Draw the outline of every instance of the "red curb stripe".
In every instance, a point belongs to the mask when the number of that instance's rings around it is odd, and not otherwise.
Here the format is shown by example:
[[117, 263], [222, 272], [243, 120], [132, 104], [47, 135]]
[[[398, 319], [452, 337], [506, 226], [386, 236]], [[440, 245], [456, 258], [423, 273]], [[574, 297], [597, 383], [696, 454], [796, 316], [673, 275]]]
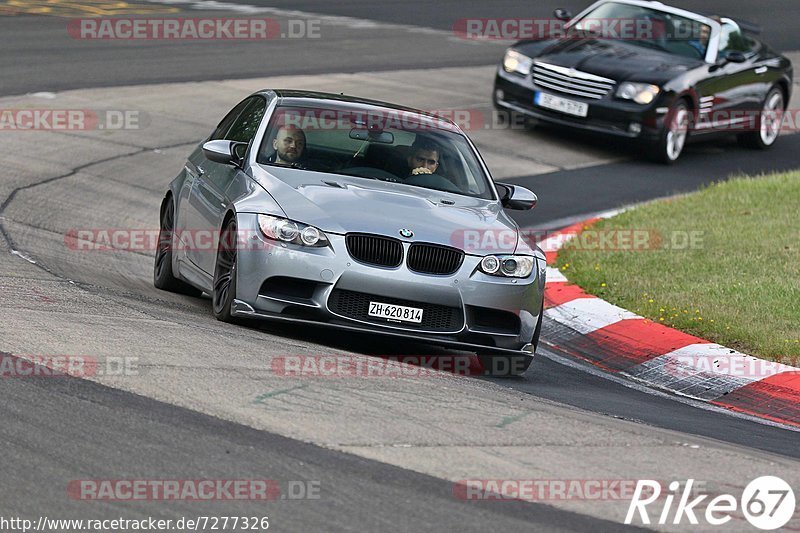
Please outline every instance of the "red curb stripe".
[[546, 284], [544, 293], [545, 303], [545, 308], [551, 308], [581, 298], [595, 298], [595, 296], [588, 294], [577, 285], [564, 282], [552, 282]]
[[[589, 226], [602, 219], [597, 217], [596, 217], [580, 222], [576, 223], [561, 229], [554, 233], [548, 238], [552, 238], [559, 235], [576, 234], [583, 230], [584, 228]], [[553, 250], [551, 251], [545, 251], [546, 261], [547, 265], [552, 265], [556, 259], [558, 250]], [[540, 244], [546, 240], [545, 238]], [[565, 241], [562, 241], [562, 246], [563, 244]]]
[[571, 350], [580, 352], [582, 357], [591, 361], [598, 366], [613, 372], [625, 371], [644, 362], [689, 345], [708, 342], [646, 319], [626, 319], [576, 338], [568, 343]]
[[740, 412], [768, 419], [774, 421], [800, 427], [800, 372], [791, 371], [774, 375], [759, 381], [752, 383], [733, 391], [723, 398], [712, 401], [712, 404]]
[[597, 347], [611, 356], [605, 363], [623, 370], [692, 344], [704, 344], [708, 342], [702, 339], [652, 321], [643, 318], [623, 320], [592, 332], [586, 335]]

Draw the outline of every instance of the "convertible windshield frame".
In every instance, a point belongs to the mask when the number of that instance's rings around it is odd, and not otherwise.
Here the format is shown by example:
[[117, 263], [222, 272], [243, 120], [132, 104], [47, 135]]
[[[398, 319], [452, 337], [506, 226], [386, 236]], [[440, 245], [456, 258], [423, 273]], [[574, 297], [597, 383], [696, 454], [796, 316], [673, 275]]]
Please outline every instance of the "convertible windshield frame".
[[649, 0], [598, 0], [573, 17], [565, 26], [565, 28], [570, 28], [585, 18], [599, 7], [605, 4], [618, 4], [636, 6], [651, 10], [657, 12], [665, 13], [689, 19], [695, 22], [709, 26], [711, 30], [709, 40], [704, 59], [706, 63], [711, 64], [715, 63], [718, 57], [720, 34], [721, 36], [721, 24], [710, 18], [690, 11], [661, 4], [657, 4]]

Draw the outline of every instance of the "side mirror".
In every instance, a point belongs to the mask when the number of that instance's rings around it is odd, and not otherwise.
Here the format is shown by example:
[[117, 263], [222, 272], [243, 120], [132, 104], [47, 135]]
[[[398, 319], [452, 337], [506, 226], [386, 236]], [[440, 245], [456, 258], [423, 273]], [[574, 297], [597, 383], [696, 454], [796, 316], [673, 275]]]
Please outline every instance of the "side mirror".
[[739, 51], [730, 51], [725, 54], [725, 58], [727, 62], [736, 63], [743, 63], [747, 61], [747, 57], [743, 52]]
[[501, 196], [500, 200], [504, 208], [519, 210], [529, 210], [534, 208], [538, 201], [536, 194], [524, 187], [497, 182], [496, 185]]
[[219, 163], [240, 166], [242, 163], [247, 144], [239, 142], [224, 140], [215, 140], [204, 143], [202, 149], [205, 157], [211, 161]]
[[562, 8], [558, 8], [554, 10], [553, 15], [556, 19], [564, 21], [569, 21], [573, 16], [569, 10]]

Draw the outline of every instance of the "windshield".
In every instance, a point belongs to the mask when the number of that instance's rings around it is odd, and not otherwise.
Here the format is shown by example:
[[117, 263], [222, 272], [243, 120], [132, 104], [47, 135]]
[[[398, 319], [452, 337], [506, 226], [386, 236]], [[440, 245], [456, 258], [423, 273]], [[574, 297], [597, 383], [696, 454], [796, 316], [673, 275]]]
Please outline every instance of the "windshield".
[[699, 21], [646, 7], [612, 2], [608, 2], [601, 5], [587, 14], [574, 24], [574, 29], [611, 39], [624, 40], [638, 46], [660, 50], [685, 57], [701, 59], [705, 58], [711, 31], [711, 27]]
[[448, 122], [410, 112], [380, 108], [278, 106], [273, 114], [256, 159], [260, 164], [339, 174], [363, 179], [380, 180], [487, 199], [494, 198], [488, 177], [483, 170], [477, 156], [464, 135]]

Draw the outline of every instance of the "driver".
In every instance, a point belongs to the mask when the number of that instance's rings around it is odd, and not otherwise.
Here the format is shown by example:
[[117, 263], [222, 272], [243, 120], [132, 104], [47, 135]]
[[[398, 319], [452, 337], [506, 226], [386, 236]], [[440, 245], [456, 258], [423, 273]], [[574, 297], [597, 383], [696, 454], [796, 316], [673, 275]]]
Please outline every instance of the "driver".
[[273, 142], [273, 148], [276, 152], [268, 158], [268, 162], [280, 165], [293, 166], [299, 166], [299, 162], [303, 155], [306, 143], [306, 137], [304, 131], [297, 126], [287, 125], [280, 128]]
[[429, 174], [433, 174], [438, 170], [441, 150], [437, 144], [432, 140], [421, 137], [417, 137], [411, 147], [410, 155], [407, 160], [410, 175]]

